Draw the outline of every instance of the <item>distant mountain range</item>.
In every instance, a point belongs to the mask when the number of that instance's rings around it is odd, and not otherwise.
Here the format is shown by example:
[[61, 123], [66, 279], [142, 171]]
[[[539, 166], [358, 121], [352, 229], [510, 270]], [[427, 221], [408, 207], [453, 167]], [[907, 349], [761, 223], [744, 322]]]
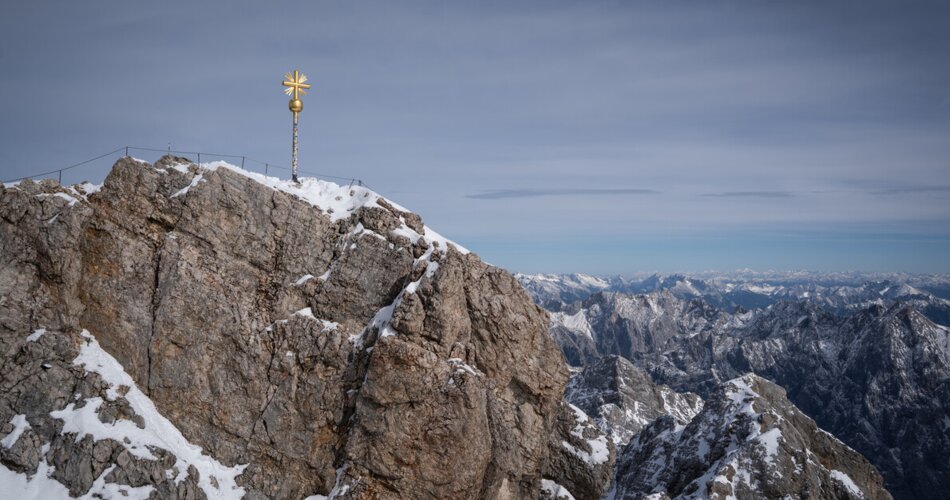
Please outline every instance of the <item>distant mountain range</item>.
[[[615, 485], [621, 497], [641, 498], [654, 489], [692, 498], [687, 485], [668, 482], [683, 470], [683, 463], [649, 479], [634, 471], [645, 464], [654, 468], [692, 450], [676, 450], [681, 444], [697, 442], [690, 432], [727, 432], [720, 427], [690, 424], [685, 409], [698, 407], [675, 402], [695, 392], [708, 403], [719, 398], [728, 382], [751, 372], [783, 387], [790, 402], [837, 438], [866, 457], [882, 472], [887, 489], [897, 498], [939, 498], [950, 486], [950, 381], [950, 329], [945, 327], [948, 301], [937, 295], [946, 278], [907, 276], [911, 283], [865, 276], [840, 277], [792, 274], [748, 281], [740, 277], [649, 276], [639, 280], [571, 275], [517, 276], [538, 303], [552, 311], [550, 332], [571, 365], [586, 368], [573, 378], [566, 397], [596, 418], [604, 431], [613, 436], [620, 448]], [[623, 396], [622, 386], [648, 387], [666, 403], [664, 410], [644, 412], [644, 408], [661, 408], [647, 396]], [[693, 461], [697, 478], [721, 475], [724, 462]], [[590, 375], [615, 365], [617, 355], [631, 362], [631, 369], [610, 369], [611, 383]], [[672, 415], [674, 420], [651, 427], [658, 414]], [[804, 479], [797, 478], [781, 488], [809, 487]], [[768, 474], [755, 459], [744, 470]], [[736, 493], [747, 486], [734, 482], [730, 486]], [[819, 497], [842, 497], [827, 489]], [[634, 367], [649, 375], [645, 383]], [[875, 483], [868, 475], [862, 489]], [[629, 435], [634, 437], [626, 449], [622, 448]], [[828, 474], [816, 468], [814, 478]], [[741, 443], [732, 451], [743, 454]]]
[[764, 308], [781, 301], [807, 300], [837, 313], [849, 314], [876, 304], [887, 307], [898, 302], [910, 304], [933, 321], [946, 326], [950, 325], [950, 275], [941, 275], [848, 273], [778, 272], [758, 273], [751, 271], [736, 271], [732, 273], [701, 273], [696, 275], [676, 274], [664, 275], [654, 274], [643, 277], [628, 277], [618, 276], [598, 277], [582, 274], [516, 274], [517, 278], [539, 304], [551, 311], [561, 311], [568, 305], [601, 291], [641, 294], [665, 290], [680, 299], [702, 298], [707, 304], [729, 312]]

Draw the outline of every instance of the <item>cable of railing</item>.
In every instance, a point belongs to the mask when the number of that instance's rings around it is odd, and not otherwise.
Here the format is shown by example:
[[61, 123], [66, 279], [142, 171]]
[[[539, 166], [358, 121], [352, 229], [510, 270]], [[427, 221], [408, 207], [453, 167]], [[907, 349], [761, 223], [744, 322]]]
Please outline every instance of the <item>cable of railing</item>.
[[[180, 154], [201, 155], [232, 158], [242, 158], [242, 168], [245, 166], [244, 161], [250, 161], [265, 166], [265, 174], [272, 168], [288, 171], [292, 171], [291, 168], [259, 160], [241, 155], [237, 155], [202, 152], [172, 150], [168, 149], [146, 148], [130, 146], [126, 149]], [[359, 179], [309, 171], [299, 170], [300, 173], [325, 178], [359, 182], [361, 186], [363, 182]]]
[[[287, 171], [293, 171], [290, 168], [265, 162], [244, 156], [236, 155], [189, 151], [140, 147], [136, 146], [123, 146], [108, 153], [62, 168], [9, 180], [0, 181], [4, 183], [15, 182], [42, 176], [58, 173], [60, 183], [62, 183], [62, 171], [72, 169], [109, 156], [124, 150], [127, 157], [130, 151], [142, 151], [179, 154], [184, 155], [195, 155], [199, 164], [201, 163], [201, 155], [229, 158], [241, 158], [241, 167], [244, 168], [246, 159], [265, 166], [265, 175], [269, 174], [269, 168], [275, 168]], [[299, 171], [303, 174], [323, 178], [350, 181], [350, 185], [356, 183], [360, 186], [366, 186], [361, 179], [333, 175], [309, 171]]]
[[198, 155], [203, 154], [207, 156], [223, 157], [234, 158], [245, 158], [245, 156], [239, 155], [223, 154], [217, 153], [180, 151], [167, 149], [146, 148], [131, 146], [126, 147], [131, 150], [137, 150], [157, 152], [162, 152], [180, 154], [191, 154]]
[[78, 167], [96, 160], [112, 155], [123, 150], [125, 148], [119, 148], [108, 153], [65, 167], [45, 172], [9, 180], [1, 181], [4, 183], [21, 181], [27, 179], [47, 175], [54, 173], [60, 173], [60, 182], [61, 180], [61, 172], [67, 170]]
[[146, 148], [133, 146], [126, 146], [125, 148], [128, 150], [134, 150], [156, 152], [167, 153], [182, 154], [186, 154], [195, 155], [200, 153], [193, 151], [185, 151], [165, 149], [150, 148]]

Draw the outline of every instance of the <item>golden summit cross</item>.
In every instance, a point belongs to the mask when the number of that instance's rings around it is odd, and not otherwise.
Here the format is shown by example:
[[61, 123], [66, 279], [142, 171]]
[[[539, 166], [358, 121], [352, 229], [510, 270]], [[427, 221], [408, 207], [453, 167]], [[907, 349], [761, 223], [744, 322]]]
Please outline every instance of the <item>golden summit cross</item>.
[[295, 69], [292, 73], [286, 73], [282, 85], [287, 87], [284, 92], [293, 98], [289, 102], [289, 108], [293, 115], [293, 134], [292, 157], [292, 175], [293, 181], [299, 183], [297, 175], [298, 132], [298, 114], [303, 110], [303, 103], [300, 97], [306, 94], [306, 89], [310, 89], [312, 86], [306, 83], [307, 77]]
[[[285, 75], [285, 80], [282, 82], [283, 86], [288, 87], [284, 92], [288, 95], [292, 95], [292, 100], [291, 102], [299, 100], [298, 91], [300, 95], [305, 95], [306, 93], [305, 89], [310, 89], [312, 86], [306, 83], [307, 79], [306, 75], [300, 74], [298, 70], [294, 70], [292, 74], [287, 72]], [[293, 109], [293, 104], [291, 104], [291, 111], [298, 112]], [[302, 100], [300, 104], [300, 109], [302, 109]]]

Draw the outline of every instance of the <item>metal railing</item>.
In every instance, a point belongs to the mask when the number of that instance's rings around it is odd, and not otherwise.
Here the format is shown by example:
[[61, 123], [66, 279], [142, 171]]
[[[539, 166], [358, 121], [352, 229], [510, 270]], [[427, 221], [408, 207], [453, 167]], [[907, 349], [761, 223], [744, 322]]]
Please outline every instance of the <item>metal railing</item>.
[[[107, 153], [62, 168], [2, 181], [4, 183], [18, 182], [23, 180], [56, 175], [58, 182], [62, 185], [62, 175], [64, 171], [71, 170], [91, 163], [95, 161], [115, 155], [124, 151], [124, 156], [129, 157], [131, 152], [138, 151], [180, 155], [190, 155], [196, 158], [195, 163], [200, 164], [202, 155], [207, 159], [216, 158], [223, 158], [240, 159], [240, 165], [242, 169], [250, 170], [249, 166], [263, 166], [263, 175], [269, 175], [272, 169], [281, 170], [291, 172], [290, 168], [277, 164], [253, 159], [243, 155], [239, 155], [177, 150], [139, 147], [135, 146], [123, 146]], [[301, 170], [297, 170], [301, 174], [321, 178], [349, 182], [351, 186], [355, 184], [361, 186], [366, 186], [361, 179]]]

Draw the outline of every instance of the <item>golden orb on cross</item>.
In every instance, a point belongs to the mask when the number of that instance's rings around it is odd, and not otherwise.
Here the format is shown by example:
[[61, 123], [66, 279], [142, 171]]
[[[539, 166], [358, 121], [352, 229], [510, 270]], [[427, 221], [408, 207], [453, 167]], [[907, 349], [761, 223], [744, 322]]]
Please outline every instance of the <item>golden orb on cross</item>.
[[290, 111], [297, 113], [301, 112], [303, 108], [303, 101], [299, 99], [291, 99], [288, 106]]

